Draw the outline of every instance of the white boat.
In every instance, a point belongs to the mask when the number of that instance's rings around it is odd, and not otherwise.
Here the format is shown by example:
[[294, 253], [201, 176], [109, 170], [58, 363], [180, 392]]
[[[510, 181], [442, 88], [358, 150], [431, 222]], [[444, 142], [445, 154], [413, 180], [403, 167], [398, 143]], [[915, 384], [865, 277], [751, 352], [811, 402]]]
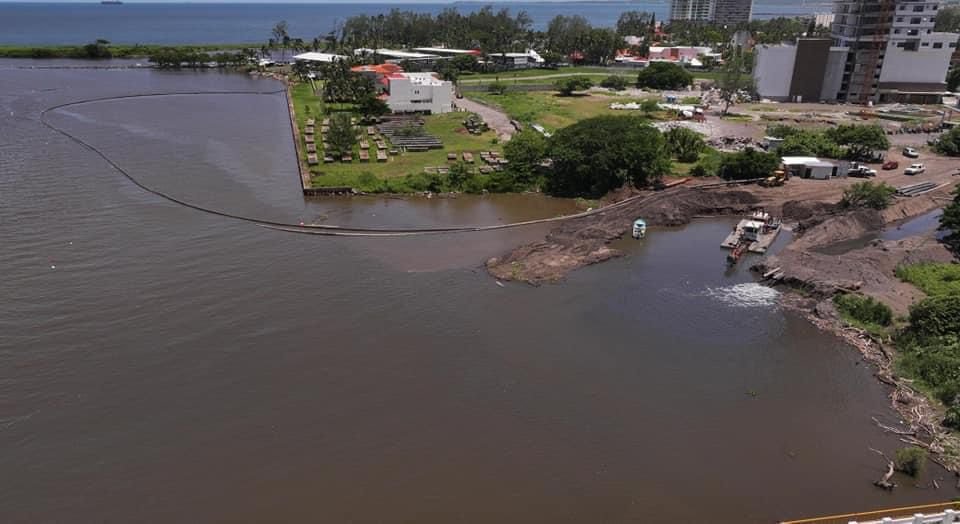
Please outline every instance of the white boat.
[[642, 219], [637, 219], [633, 222], [632, 235], [634, 239], [640, 239], [645, 237], [647, 227], [646, 222]]

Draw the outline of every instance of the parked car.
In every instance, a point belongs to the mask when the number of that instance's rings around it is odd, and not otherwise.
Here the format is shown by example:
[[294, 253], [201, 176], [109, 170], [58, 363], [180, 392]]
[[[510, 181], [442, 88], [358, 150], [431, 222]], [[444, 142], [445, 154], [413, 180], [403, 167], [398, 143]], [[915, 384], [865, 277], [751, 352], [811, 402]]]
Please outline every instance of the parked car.
[[917, 175], [925, 172], [925, 168], [924, 164], [920, 163], [916, 163], [909, 165], [911, 166], [905, 169], [904, 175]]
[[887, 170], [893, 170], [898, 169], [899, 165], [900, 164], [896, 161], [888, 161], [884, 163], [883, 162], [882, 169]]
[[850, 177], [866, 178], [873, 177], [877, 176], [877, 171], [866, 166], [861, 164], [853, 163], [846, 174]]
[[919, 156], [919, 152], [915, 149], [911, 147], [907, 147], [903, 149], [902, 153], [905, 157], [912, 158], [918, 158]]

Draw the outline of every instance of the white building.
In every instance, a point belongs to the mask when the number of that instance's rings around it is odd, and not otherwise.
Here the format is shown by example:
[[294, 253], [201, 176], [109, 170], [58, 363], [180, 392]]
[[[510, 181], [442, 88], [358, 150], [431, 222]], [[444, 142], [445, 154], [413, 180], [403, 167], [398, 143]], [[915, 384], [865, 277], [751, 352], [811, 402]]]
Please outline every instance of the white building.
[[495, 53], [488, 56], [489, 60], [501, 66], [512, 69], [518, 69], [534, 67], [540, 67], [545, 61], [536, 51], [532, 49], [522, 53], [513, 52], [501, 53]]
[[708, 21], [712, 20], [714, 4], [713, 0], [671, 0], [669, 16], [669, 20], [681, 20]]
[[434, 73], [393, 73], [385, 77], [388, 83], [387, 94], [387, 103], [391, 110], [399, 113], [416, 112], [434, 114], [445, 113], [453, 111], [454, 90], [452, 82], [440, 80]]
[[825, 161], [815, 157], [790, 156], [786, 156], [782, 158], [782, 163], [791, 176], [798, 176], [804, 178], [821, 179], [828, 179], [839, 175], [839, 165], [831, 162]]
[[797, 44], [761, 45], [755, 47], [755, 64], [753, 72], [754, 81], [758, 95], [762, 98], [779, 101], [808, 102], [831, 101], [836, 100], [842, 80], [844, 66], [848, 52], [846, 48], [831, 46], [831, 40], [827, 39], [797, 39]]

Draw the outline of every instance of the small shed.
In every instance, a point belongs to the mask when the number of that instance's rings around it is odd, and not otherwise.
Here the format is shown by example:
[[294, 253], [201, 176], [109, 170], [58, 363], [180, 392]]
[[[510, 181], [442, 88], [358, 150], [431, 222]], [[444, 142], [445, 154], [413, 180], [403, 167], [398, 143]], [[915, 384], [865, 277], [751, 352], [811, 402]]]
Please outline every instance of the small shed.
[[790, 176], [798, 176], [803, 178], [826, 179], [837, 176], [840, 168], [837, 164], [814, 157], [792, 156], [786, 156], [781, 158], [785, 169]]

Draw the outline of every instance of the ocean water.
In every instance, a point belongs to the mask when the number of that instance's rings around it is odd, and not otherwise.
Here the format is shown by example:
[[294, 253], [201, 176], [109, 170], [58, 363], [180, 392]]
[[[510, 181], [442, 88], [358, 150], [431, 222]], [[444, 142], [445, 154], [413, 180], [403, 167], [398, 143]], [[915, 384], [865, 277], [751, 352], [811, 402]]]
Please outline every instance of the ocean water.
[[[454, 7], [464, 12], [479, 10], [485, 3], [385, 3], [267, 4], [263, 3], [203, 4], [128, 3], [119, 6], [91, 3], [0, 3], [0, 45], [82, 44], [101, 37], [115, 43], [136, 44], [254, 43], [267, 41], [274, 23], [287, 20], [291, 35], [308, 40], [327, 33], [336, 23], [354, 15], [385, 13], [392, 9], [436, 13], [448, 7]], [[542, 30], [555, 15], [583, 15], [595, 25], [613, 26], [621, 13], [628, 10], [651, 11], [664, 20], [669, 12], [669, 1], [644, 0], [635, 2], [507, 2], [492, 4], [496, 8], [505, 7], [513, 11], [526, 11], [533, 20], [535, 28]], [[798, 3], [785, 0], [757, 0], [754, 5], [754, 18], [808, 14], [830, 10], [831, 3], [822, 0]]]

